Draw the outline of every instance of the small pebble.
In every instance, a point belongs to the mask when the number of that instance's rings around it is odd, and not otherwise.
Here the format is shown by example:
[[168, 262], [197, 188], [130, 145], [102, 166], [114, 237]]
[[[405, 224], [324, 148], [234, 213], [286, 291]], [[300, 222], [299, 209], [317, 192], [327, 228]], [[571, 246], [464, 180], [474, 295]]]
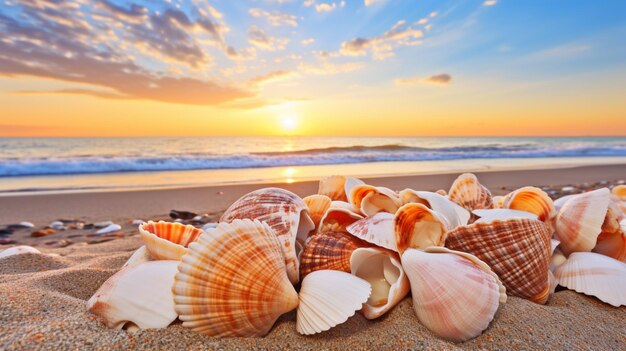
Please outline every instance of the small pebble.
[[572, 186], [565, 186], [564, 188], [563, 186], [561, 190], [564, 192], [570, 192], [574, 191], [574, 187]]
[[132, 220], [130, 224], [135, 225], [140, 225], [144, 223], [146, 221], [144, 221], [140, 219], [135, 219], [133, 220]]
[[31, 237], [42, 237], [54, 234], [56, 233], [56, 230], [52, 229], [42, 229], [44, 230], [36, 231], [31, 233]]
[[57, 230], [63, 229], [64, 227], [64, 223], [60, 221], [54, 221], [48, 226], [51, 228]]
[[30, 222], [24, 221], [21, 222], [17, 224], [25, 228], [33, 228], [34, 226], [34, 224]]
[[113, 224], [113, 223], [109, 225], [108, 226], [97, 231], [96, 232], [95, 234], [104, 234], [112, 232], [121, 230], [121, 226], [117, 224]]
[[76, 222], [78, 223], [73, 223], [68, 225], [68, 229], [81, 230], [84, 228], [84, 223], [80, 222]]
[[219, 223], [215, 223], [211, 222], [213, 223], [208, 223], [202, 226], [201, 229], [201, 230], [205, 231], [212, 228], [216, 228], [218, 224]]
[[6, 238], [2, 238], [1, 240], [0, 238], [0, 245], [7, 245], [15, 243], [15, 241], [11, 239]]
[[0, 236], [4, 236], [13, 234], [13, 230], [9, 228], [2, 228], [4, 229], [0, 229]]
[[74, 243], [72, 241], [68, 239], [63, 239], [61, 240], [60, 240], [56, 243], [60, 246], [58, 247], [66, 247]]
[[192, 217], [192, 221], [194, 221], [198, 222], [202, 220], [203, 216], [199, 215], [195, 216], [193, 219]]
[[175, 210], [171, 210], [169, 214], [171, 218], [175, 219], [179, 219], [188, 220], [193, 218], [197, 216], [197, 214], [192, 212]]
[[178, 218], [174, 220], [174, 222], [181, 223], [185, 222], [181, 219], [179, 218]]
[[218, 190], [217, 195], [222, 195], [225, 193], [223, 191], [219, 191]]
[[93, 224], [96, 228], [102, 228], [107, 227], [113, 224], [113, 222], [111, 221], [100, 221], [102, 222], [97, 222]]

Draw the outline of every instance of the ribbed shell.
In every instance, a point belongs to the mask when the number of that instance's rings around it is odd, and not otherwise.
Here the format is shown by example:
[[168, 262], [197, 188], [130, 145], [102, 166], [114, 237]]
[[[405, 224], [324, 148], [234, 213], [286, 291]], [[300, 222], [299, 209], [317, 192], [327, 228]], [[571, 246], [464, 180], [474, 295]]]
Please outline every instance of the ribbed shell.
[[448, 198], [452, 201], [471, 212], [472, 210], [479, 209], [485, 209], [494, 208], [492, 196], [490, 192], [487, 188], [480, 184], [476, 176], [471, 173], [463, 173], [453, 183], [448, 193]]
[[504, 198], [503, 207], [508, 209], [524, 211], [536, 214], [539, 220], [547, 223], [553, 219], [556, 215], [556, 210], [554, 206], [553, 201], [544, 191], [538, 188], [530, 186], [526, 186], [512, 192]]
[[470, 213], [464, 208], [453, 202], [444, 196], [436, 193], [424, 191], [417, 191], [410, 189], [406, 189], [400, 192], [400, 196], [403, 204], [412, 203], [421, 203], [429, 208], [442, 214], [446, 219], [451, 229], [452, 228], [467, 224], [470, 218]]
[[380, 212], [370, 217], [367, 217], [353, 223], [346, 228], [347, 232], [363, 240], [378, 246], [397, 252], [394, 230], [394, 214], [384, 212]]
[[234, 219], [232, 223], [220, 223], [216, 228], [210, 229], [195, 242], [190, 245], [188, 252], [179, 264], [173, 289], [176, 307], [184, 326], [209, 336], [224, 337], [237, 336], [244, 337], [263, 336], [269, 331], [279, 316], [296, 308], [298, 304], [298, 295], [289, 280], [285, 270], [285, 263], [280, 244], [269, 225], [256, 221]]
[[506, 288], [509, 294], [525, 298], [537, 303], [542, 304], [546, 302], [549, 296], [550, 287], [548, 274], [551, 256], [551, 234], [546, 224], [537, 220], [516, 218], [502, 221], [497, 220], [489, 223], [475, 223], [471, 225], [457, 228], [449, 232], [446, 241], [446, 247], [451, 249], [470, 253], [486, 263], [498, 276]]
[[313, 271], [324, 270], [336, 270], [350, 273], [350, 257], [353, 251], [360, 247], [368, 247], [372, 245], [347, 233], [335, 232], [325, 232], [312, 236], [306, 244], [300, 258], [300, 274], [302, 278]]
[[316, 228], [319, 228], [320, 221], [330, 207], [332, 202], [331, 198], [325, 195], [315, 194], [303, 198], [303, 200], [307, 206], [309, 214]]
[[365, 218], [351, 204], [340, 201], [333, 201], [321, 220], [317, 232], [319, 233], [329, 231], [342, 232], [346, 232], [346, 228], [353, 223], [363, 218]]
[[425, 250], [407, 249], [402, 256], [402, 264], [410, 282], [414, 308], [420, 322], [439, 337], [456, 342], [464, 341], [478, 336], [486, 329], [493, 318], [500, 304], [506, 301], [505, 289], [497, 277], [486, 264], [469, 254], [450, 250], [440, 247], [432, 247]]
[[334, 201], [347, 201], [345, 190], [345, 186], [346, 178], [343, 176], [337, 175], [334, 175], [322, 178], [321, 178], [319, 182], [318, 194], [327, 196]]
[[408, 248], [422, 249], [432, 246], [443, 246], [446, 239], [446, 232], [450, 229], [444, 217], [439, 213], [428, 208], [424, 205], [419, 203], [408, 203], [400, 208], [396, 213], [394, 219], [394, 229], [396, 245], [399, 253], [401, 254]]
[[361, 212], [367, 216], [371, 216], [380, 212], [395, 213], [402, 203], [397, 193], [390, 189], [382, 187], [376, 187], [374, 191], [369, 193], [363, 197], [360, 206]]
[[571, 254], [565, 263], [555, 270], [555, 275], [559, 284], [568, 288], [584, 294], [594, 296], [604, 302], [616, 307], [626, 305], [626, 265], [625, 263], [600, 254], [585, 252], [577, 252]]
[[147, 249], [152, 257], [157, 260], [179, 260], [186, 253], [188, 245], [199, 237], [204, 231], [191, 225], [161, 221], [157, 222], [150, 221], [139, 225], [139, 231], [142, 239]]
[[288, 276], [293, 284], [299, 282], [298, 271], [298, 262], [295, 243], [297, 237], [304, 240], [310, 231], [314, 229], [314, 225], [308, 214], [308, 208], [302, 199], [295, 194], [286, 190], [277, 188], [265, 188], [254, 191], [243, 196], [230, 206], [221, 217], [220, 222], [230, 222], [236, 219], [248, 219], [266, 222], [273, 230], [280, 243], [284, 253]]

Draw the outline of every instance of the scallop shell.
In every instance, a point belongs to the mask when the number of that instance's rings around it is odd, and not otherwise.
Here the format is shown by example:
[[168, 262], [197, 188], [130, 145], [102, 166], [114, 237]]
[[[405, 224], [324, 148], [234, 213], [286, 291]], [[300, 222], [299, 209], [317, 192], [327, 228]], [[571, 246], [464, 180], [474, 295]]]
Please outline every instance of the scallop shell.
[[514, 210], [502, 208], [498, 208], [494, 209], [486, 209], [474, 210], [472, 213], [479, 217], [481, 217], [474, 222], [491, 222], [495, 220], [504, 220], [514, 218], [520, 218], [537, 219], [538, 217], [536, 214], [524, 211]]
[[314, 194], [303, 198], [304, 201], [307, 206], [309, 214], [316, 228], [318, 228], [322, 218], [330, 207], [332, 202], [331, 198], [325, 195]]
[[309, 335], [322, 332], [344, 322], [362, 307], [363, 303], [368, 300], [371, 290], [368, 282], [350, 274], [343, 272], [331, 270], [321, 270], [312, 273], [303, 278], [299, 296], [300, 301], [297, 313], [296, 328], [299, 333]]
[[530, 186], [526, 186], [516, 190], [507, 195], [504, 200], [503, 207], [508, 209], [524, 211], [536, 214], [541, 221], [548, 223], [556, 216], [556, 210], [554, 206], [553, 201], [544, 191], [538, 188]]
[[402, 264], [410, 282], [414, 308], [420, 322], [439, 337], [456, 342], [464, 341], [478, 336], [486, 329], [493, 318], [500, 304], [506, 301], [506, 291], [497, 277], [486, 264], [470, 254], [454, 251], [441, 247], [432, 247], [422, 251], [408, 248], [402, 255]]
[[122, 269], [108, 279], [87, 302], [87, 307], [90, 312], [99, 316], [107, 327], [120, 329], [128, 325], [135, 325], [142, 329], [155, 328], [165, 328], [178, 317], [174, 307], [172, 288], [174, 277], [177, 272], [178, 261], [159, 260], [142, 263]]
[[190, 245], [187, 253], [179, 264], [173, 288], [175, 307], [183, 322], [183, 326], [206, 335], [222, 337], [232, 336], [249, 337], [266, 335], [279, 316], [296, 308], [298, 304], [298, 296], [286, 273], [284, 258], [280, 243], [268, 224], [257, 221], [235, 219], [230, 223], [220, 223], [216, 228], [210, 229], [195, 242]]
[[187, 252], [187, 248], [190, 243], [196, 240], [203, 232], [203, 231], [191, 225], [161, 221], [157, 222], [150, 221], [139, 225], [139, 231], [142, 239], [147, 249], [155, 260], [173, 260], [178, 261]]
[[606, 256], [594, 253], [586, 252], [575, 252], [570, 255], [566, 262], [555, 270], [555, 275], [560, 285], [584, 294], [594, 296], [604, 302], [616, 307], [626, 305], [626, 264]]
[[264, 188], [244, 195], [229, 207], [221, 217], [220, 222], [230, 222], [236, 219], [252, 219], [266, 222], [272, 229], [281, 244], [284, 255], [290, 281], [294, 284], [299, 281], [298, 272], [298, 263], [295, 242], [297, 238], [303, 242], [315, 226], [308, 214], [308, 208], [302, 199], [295, 194], [286, 190], [277, 188]]
[[334, 201], [347, 201], [345, 189], [346, 177], [338, 175], [333, 175], [327, 177], [321, 178], [319, 182], [318, 194], [327, 196]]
[[318, 227], [318, 233], [327, 231], [346, 232], [346, 228], [351, 224], [359, 220], [364, 218], [359, 212], [359, 210], [355, 208], [350, 204], [342, 201], [333, 201], [331, 205], [322, 218]]
[[368, 319], [374, 319], [380, 317], [392, 308], [404, 298], [408, 293], [410, 289], [410, 285], [400, 261], [398, 254], [385, 249], [373, 247], [374, 248], [358, 248], [353, 251], [350, 260], [351, 273], [369, 282], [372, 288], [372, 292], [367, 301], [363, 306], [362, 313]]
[[408, 203], [400, 208], [396, 213], [394, 219], [394, 229], [396, 244], [399, 253], [401, 254], [408, 248], [413, 248], [422, 249], [431, 246], [443, 246], [446, 239], [446, 232], [450, 229], [445, 219], [441, 214], [426, 207], [425, 205], [417, 203]]
[[610, 192], [606, 187], [593, 191], [577, 195], [567, 200], [558, 213], [556, 220], [556, 235], [560, 242], [561, 248], [566, 255], [576, 252], [590, 252], [596, 245], [598, 237], [602, 231], [602, 227], [607, 213], [610, 201]]
[[300, 274], [302, 278], [313, 271], [324, 270], [334, 270], [350, 272], [350, 258], [353, 251], [360, 247], [367, 247], [372, 246], [366, 242], [346, 233], [338, 232], [325, 232], [312, 236], [306, 244], [300, 258]]
[[412, 203], [419, 203], [423, 204], [429, 208], [442, 214], [446, 219], [451, 229], [452, 228], [467, 224], [470, 218], [470, 214], [466, 209], [451, 201], [446, 197], [436, 193], [424, 191], [417, 191], [410, 189], [406, 189], [400, 192], [400, 197], [403, 204]]
[[370, 217], [367, 217], [353, 223], [346, 228], [347, 232], [363, 240], [378, 246], [394, 251], [398, 251], [395, 243], [394, 224], [394, 214], [384, 212], [380, 212]]
[[37, 249], [33, 247], [24, 245], [20, 245], [22, 246], [17, 246], [11, 247], [0, 252], [0, 258], [9, 257], [15, 255], [21, 254], [30, 253], [40, 254], [41, 252]]
[[548, 226], [542, 222], [537, 220], [516, 218], [502, 221], [497, 220], [489, 223], [475, 223], [471, 225], [457, 228], [449, 232], [446, 241], [446, 247], [452, 249], [470, 253], [482, 260], [498, 275], [506, 287], [509, 294], [525, 298], [540, 304], [545, 303], [549, 297], [550, 285], [548, 273], [551, 257], [551, 236]]
[[448, 198], [462, 207], [470, 211], [477, 209], [485, 209], [494, 208], [492, 196], [490, 192], [487, 188], [480, 184], [476, 176], [471, 173], [463, 173], [453, 183], [448, 194]]

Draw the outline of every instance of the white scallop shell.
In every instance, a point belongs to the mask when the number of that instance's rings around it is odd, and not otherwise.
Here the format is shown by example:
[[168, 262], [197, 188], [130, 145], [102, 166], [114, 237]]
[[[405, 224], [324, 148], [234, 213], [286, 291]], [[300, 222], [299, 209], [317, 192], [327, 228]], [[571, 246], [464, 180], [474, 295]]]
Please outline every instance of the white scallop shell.
[[398, 251], [395, 243], [394, 224], [394, 215], [386, 212], [381, 212], [372, 216], [361, 219], [349, 225], [346, 229], [349, 233], [363, 240], [378, 246], [394, 251]]

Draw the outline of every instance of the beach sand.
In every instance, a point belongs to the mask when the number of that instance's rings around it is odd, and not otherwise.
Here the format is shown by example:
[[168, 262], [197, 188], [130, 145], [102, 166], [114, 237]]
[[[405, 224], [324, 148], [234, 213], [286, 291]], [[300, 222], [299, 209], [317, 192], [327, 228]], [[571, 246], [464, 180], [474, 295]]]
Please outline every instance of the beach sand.
[[[244, 193], [267, 185], [231, 186], [101, 193], [91, 193], [0, 197], [0, 226], [27, 220], [36, 224], [33, 230], [18, 230], [9, 237], [18, 244], [33, 245], [46, 254], [24, 254], [0, 259], [0, 350], [131, 349], [209, 349], [232, 350], [260, 349], [347, 350], [375, 349], [379, 350], [430, 349], [444, 350], [465, 349], [573, 349], [614, 350], [626, 349], [626, 307], [615, 308], [594, 298], [566, 290], [557, 291], [544, 306], [514, 297], [501, 306], [489, 328], [479, 337], [463, 343], [452, 343], [439, 339], [418, 322], [409, 297], [380, 319], [368, 321], [358, 313], [343, 324], [316, 336], [301, 336], [295, 330], [295, 313], [284, 314], [266, 337], [214, 339], [189, 331], [177, 323], [165, 329], [132, 332], [108, 329], [86, 310], [85, 303], [104, 281], [119, 269], [136, 248], [142, 245], [135, 227], [127, 222], [131, 219], [166, 219], [170, 209], [185, 210], [208, 214], [208, 218], [216, 220], [226, 207]], [[562, 187], [573, 186], [574, 190], [594, 188], [625, 181], [626, 165], [560, 169], [478, 173], [478, 178], [496, 194], [503, 194], [523, 185], [550, 186], [554, 196], [573, 191]], [[111, 220], [124, 225], [120, 234], [106, 237], [85, 236], [92, 231], [68, 230], [40, 238], [31, 238], [29, 233], [57, 219], [76, 219], [88, 222]], [[387, 186], [399, 190], [407, 187], [426, 190], [448, 189], [452, 181], [458, 174], [425, 175], [367, 179], [368, 183]], [[304, 196], [317, 191], [317, 182], [276, 184]], [[0, 245], [1, 251], [12, 245]]]

